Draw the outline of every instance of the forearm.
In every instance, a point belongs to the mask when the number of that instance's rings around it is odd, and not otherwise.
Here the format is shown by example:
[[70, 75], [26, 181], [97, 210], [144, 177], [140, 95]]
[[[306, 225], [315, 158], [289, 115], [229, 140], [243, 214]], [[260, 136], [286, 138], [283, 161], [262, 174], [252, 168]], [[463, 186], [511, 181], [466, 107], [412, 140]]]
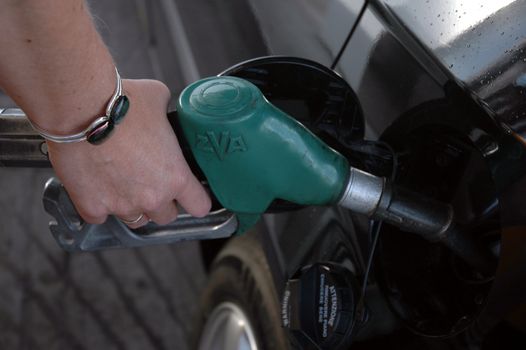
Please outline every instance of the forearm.
[[[194, 177], [185, 161], [173, 131], [166, 117], [166, 110], [171, 94], [162, 82], [123, 80], [123, 88], [130, 101], [126, 118], [101, 145], [93, 145], [87, 142], [67, 143], [48, 142], [49, 156], [57, 175], [62, 181], [79, 214], [89, 223], [102, 223], [110, 213], [124, 219], [133, 227], [144, 225], [150, 219], [160, 224], [168, 223], [177, 216], [176, 199], [191, 215], [202, 216], [210, 210], [210, 200], [198, 180]], [[0, 85], [39, 127], [52, 134], [67, 135], [81, 131], [105, 111], [106, 106], [115, 89], [116, 79], [112, 58], [97, 32], [83, 0], [0, 0]]]
[[98, 115], [102, 114], [108, 100], [115, 88], [115, 76], [112, 59], [107, 49], [93, 25], [91, 17], [83, 0], [8, 0], [0, 2], [0, 71], [0, 85], [26, 113], [32, 121], [47, 131], [58, 134], [68, 134], [82, 130]]

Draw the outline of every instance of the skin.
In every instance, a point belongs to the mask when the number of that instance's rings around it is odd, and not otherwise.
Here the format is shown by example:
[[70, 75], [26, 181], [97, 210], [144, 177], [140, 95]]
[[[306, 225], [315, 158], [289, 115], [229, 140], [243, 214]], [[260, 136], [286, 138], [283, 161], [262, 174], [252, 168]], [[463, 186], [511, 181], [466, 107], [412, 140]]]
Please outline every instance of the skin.
[[[58, 144], [47, 140], [50, 159], [57, 175], [64, 185], [78, 212], [87, 223], [102, 223], [111, 214], [130, 221], [144, 213], [144, 217], [140, 222], [128, 226], [134, 228], [144, 225], [150, 219], [159, 224], [169, 223], [177, 217], [176, 201], [189, 213], [198, 217], [206, 215], [210, 209], [210, 199], [200, 183], [191, 172], [183, 156], [174, 133], [166, 117], [166, 113], [170, 92], [162, 82], [151, 80], [123, 80], [123, 88], [130, 101], [130, 108], [125, 118], [106, 142], [95, 146], [88, 143]], [[116, 79], [113, 60], [95, 28], [86, 5], [83, 0], [1, 0], [0, 8], [0, 48], [10, 48], [0, 51], [0, 86], [25, 112], [30, 120], [51, 134], [66, 135], [82, 131], [97, 117], [103, 115], [110, 96], [114, 93]]]

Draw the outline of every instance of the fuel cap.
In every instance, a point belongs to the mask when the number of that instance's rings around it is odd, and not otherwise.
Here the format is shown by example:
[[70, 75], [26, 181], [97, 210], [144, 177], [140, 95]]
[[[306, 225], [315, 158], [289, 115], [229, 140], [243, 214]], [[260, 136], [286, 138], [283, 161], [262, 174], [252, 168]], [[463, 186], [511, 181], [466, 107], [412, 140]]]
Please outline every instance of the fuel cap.
[[337, 349], [346, 349], [352, 341], [352, 333], [354, 324], [358, 287], [351, 272], [343, 266], [331, 263], [316, 263], [301, 270], [296, 277], [287, 282], [282, 302], [282, 325], [289, 330], [294, 339], [302, 348]]

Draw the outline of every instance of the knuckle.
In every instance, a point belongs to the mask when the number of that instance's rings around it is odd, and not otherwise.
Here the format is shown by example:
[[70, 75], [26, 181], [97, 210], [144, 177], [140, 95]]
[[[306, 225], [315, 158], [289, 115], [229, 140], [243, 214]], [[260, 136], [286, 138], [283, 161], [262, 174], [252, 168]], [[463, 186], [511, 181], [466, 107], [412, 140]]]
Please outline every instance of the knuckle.
[[108, 214], [106, 210], [100, 206], [88, 206], [76, 208], [79, 214], [85, 222], [92, 224], [100, 224], [104, 223], [106, 219]]
[[160, 225], [164, 225], [168, 224], [176, 219], [176, 215], [175, 217], [168, 217], [158, 218], [155, 220], [154, 220], [156, 224]]
[[198, 207], [194, 210], [193, 215], [197, 217], [203, 217], [207, 215], [210, 211], [212, 206], [212, 202], [208, 196], [205, 196], [201, 202], [200, 202]]
[[183, 171], [185, 172], [182, 172], [176, 177], [175, 182], [175, 192], [176, 194], [180, 194], [185, 191], [190, 183], [191, 179], [191, 176], [189, 172]]
[[111, 204], [112, 205], [108, 205], [109, 208], [111, 213], [118, 216], [125, 215], [127, 215], [133, 212], [133, 206], [131, 202], [126, 198], [122, 197], [117, 197], [112, 199]]
[[161, 100], [169, 100], [171, 95], [171, 92], [167, 85], [162, 82], [158, 80], [146, 80], [145, 82], [148, 84], [152, 93], [155, 93], [155, 95], [163, 99]]
[[152, 219], [158, 224], [161, 225], [165, 225], [170, 223], [177, 219], [178, 211], [173, 201], [164, 204], [154, 216]]
[[115, 207], [112, 211], [112, 213], [116, 216], [120, 218], [128, 218], [134, 216], [132, 215], [136, 215], [137, 210], [133, 210], [133, 208], [131, 206], [127, 205], [122, 205]]
[[141, 202], [141, 207], [147, 212], [151, 212], [155, 211], [160, 207], [161, 203], [161, 197], [155, 192], [151, 191], [149, 192], [145, 192], [140, 200]]
[[158, 85], [160, 91], [164, 96], [167, 99], [169, 99], [171, 95], [171, 91], [170, 90], [167, 86], [167, 85], [160, 81], [156, 81]]

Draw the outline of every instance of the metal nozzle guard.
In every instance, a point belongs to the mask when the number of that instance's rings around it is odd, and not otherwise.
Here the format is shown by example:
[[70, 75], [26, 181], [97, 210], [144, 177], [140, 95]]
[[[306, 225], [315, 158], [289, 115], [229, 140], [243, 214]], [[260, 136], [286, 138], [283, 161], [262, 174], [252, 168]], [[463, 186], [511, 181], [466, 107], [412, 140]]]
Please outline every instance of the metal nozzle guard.
[[354, 212], [366, 215], [371, 217], [376, 211], [384, 194], [385, 178], [375, 176], [355, 168], [350, 168], [350, 176], [345, 190], [338, 204], [349, 209]]

